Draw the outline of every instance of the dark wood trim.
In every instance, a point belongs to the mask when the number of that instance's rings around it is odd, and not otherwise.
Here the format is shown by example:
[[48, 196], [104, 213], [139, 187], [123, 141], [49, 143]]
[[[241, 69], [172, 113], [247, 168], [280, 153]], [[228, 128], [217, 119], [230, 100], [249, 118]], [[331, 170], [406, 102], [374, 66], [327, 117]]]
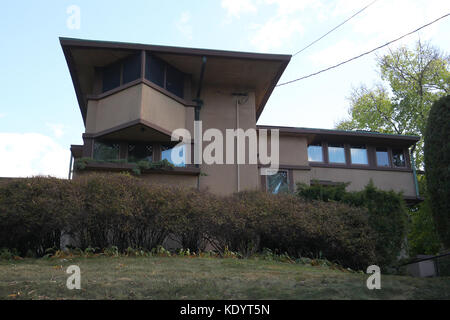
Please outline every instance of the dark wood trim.
[[128, 143], [124, 142], [120, 142], [119, 145], [119, 159], [127, 159], [128, 155]]
[[108, 49], [144, 50], [162, 53], [197, 56], [204, 56], [241, 59], [278, 61], [289, 61], [292, 55], [278, 54], [268, 54], [247, 52], [229, 51], [209, 49], [190, 48], [169, 46], [153, 45], [133, 43], [92, 40], [79, 39], [75, 38], [59, 37], [61, 47], [103, 48]]
[[266, 177], [268, 176], [264, 175], [260, 175], [261, 183], [261, 190], [267, 192], [267, 184]]
[[367, 166], [349, 165], [351, 166], [343, 165], [331, 164], [315, 163], [311, 162], [308, 164], [312, 167], [324, 168], [345, 169], [367, 170], [384, 171], [393, 171], [408, 172], [412, 172], [412, 170], [408, 168], [402, 167], [397, 167], [393, 168], [389, 167], [373, 167]]
[[83, 157], [83, 151], [84, 145], [71, 145], [70, 149], [71, 153], [74, 158], [79, 158]]
[[141, 119], [137, 119], [114, 127], [109, 129], [104, 130], [97, 133], [85, 133], [83, 134], [83, 138], [99, 138], [108, 134], [123, 130], [132, 126], [137, 125], [143, 125], [147, 127], [155, 130], [169, 137], [171, 137], [172, 133], [165, 129], [157, 125], [145, 120]]
[[[311, 170], [311, 167], [309, 166], [299, 165], [295, 165], [279, 164], [279, 166], [278, 166], [280, 170]], [[259, 163], [258, 168], [268, 168], [271, 166], [269, 165], [264, 165], [260, 164]]]
[[143, 80], [145, 79], [146, 63], [146, 54], [145, 50], [142, 50], [141, 53], [141, 75], [140, 79]]
[[416, 136], [405, 135], [387, 134], [375, 132], [355, 131], [344, 130], [322, 129], [309, 128], [293, 127], [273, 126], [261, 125], [257, 125], [257, 129], [265, 129], [269, 130], [274, 129], [278, 129], [281, 134], [308, 135], [310, 134], [313, 135], [335, 136], [350, 137], [356, 137], [379, 138], [407, 142], [411, 144], [420, 140], [420, 137]]

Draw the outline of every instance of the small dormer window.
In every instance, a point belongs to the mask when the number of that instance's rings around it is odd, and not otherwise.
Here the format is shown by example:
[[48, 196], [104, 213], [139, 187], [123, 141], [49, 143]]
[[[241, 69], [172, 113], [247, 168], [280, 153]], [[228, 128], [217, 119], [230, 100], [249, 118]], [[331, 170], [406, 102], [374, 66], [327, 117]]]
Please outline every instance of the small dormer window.
[[119, 61], [113, 63], [103, 68], [102, 85], [102, 91], [105, 92], [140, 78], [141, 72], [141, 57], [140, 53], [136, 53], [131, 55], [126, 58]]
[[322, 146], [319, 142], [318, 144], [312, 144], [308, 145], [308, 161], [313, 162], [323, 162], [323, 157]]

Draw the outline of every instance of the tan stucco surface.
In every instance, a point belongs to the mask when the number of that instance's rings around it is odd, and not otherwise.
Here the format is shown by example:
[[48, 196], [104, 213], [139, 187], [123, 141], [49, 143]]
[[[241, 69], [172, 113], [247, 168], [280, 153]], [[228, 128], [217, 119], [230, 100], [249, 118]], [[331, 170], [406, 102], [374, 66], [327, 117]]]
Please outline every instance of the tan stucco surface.
[[385, 190], [393, 190], [398, 192], [402, 191], [405, 196], [415, 196], [415, 191], [414, 180], [412, 172], [396, 171], [383, 171], [373, 170], [353, 169], [331, 168], [316, 168], [312, 167], [310, 174], [311, 180], [324, 180], [336, 182], [350, 182], [350, 184], [347, 188], [348, 191], [355, 191], [363, 189], [369, 182], [372, 179], [376, 187]]

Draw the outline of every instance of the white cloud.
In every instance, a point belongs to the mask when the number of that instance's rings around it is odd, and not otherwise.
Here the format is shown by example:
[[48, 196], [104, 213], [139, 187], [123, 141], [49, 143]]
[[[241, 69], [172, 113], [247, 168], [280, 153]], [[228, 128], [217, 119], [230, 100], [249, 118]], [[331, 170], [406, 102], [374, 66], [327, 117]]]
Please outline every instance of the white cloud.
[[191, 15], [190, 12], [186, 11], [184, 13], [183, 11], [179, 19], [176, 24], [177, 29], [189, 40], [193, 39], [193, 29], [191, 24], [190, 23], [191, 19]]
[[0, 177], [24, 177], [36, 175], [49, 175], [57, 177], [66, 178], [68, 174], [70, 152], [68, 148], [63, 148], [50, 137], [37, 133], [0, 133]]
[[1, 113], [0, 114], [0, 118], [6, 117], [5, 116], [5, 114]]
[[232, 17], [233, 18], [240, 18], [240, 15], [246, 13], [253, 13], [257, 12], [257, 8], [255, 4], [252, 0], [222, 0], [221, 3], [222, 8], [224, 8], [227, 12], [227, 17], [230, 21]]
[[46, 123], [46, 126], [50, 128], [52, 131], [55, 137], [58, 138], [62, 137], [64, 134], [65, 125], [62, 124]]
[[261, 25], [253, 25], [252, 28], [256, 30], [255, 34], [251, 37], [250, 42], [253, 46], [257, 47], [260, 51], [266, 51], [280, 47], [287, 41], [295, 34], [302, 34], [303, 30], [304, 30], [302, 25], [299, 20], [294, 19], [284, 16], [278, 16], [268, 20], [265, 24]]

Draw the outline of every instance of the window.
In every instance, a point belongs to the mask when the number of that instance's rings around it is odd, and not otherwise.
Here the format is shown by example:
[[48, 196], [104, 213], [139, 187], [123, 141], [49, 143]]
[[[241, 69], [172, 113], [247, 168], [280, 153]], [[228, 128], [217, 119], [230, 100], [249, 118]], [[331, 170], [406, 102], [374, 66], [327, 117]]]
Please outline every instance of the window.
[[289, 191], [288, 177], [288, 173], [287, 171], [283, 171], [279, 170], [276, 174], [270, 175], [267, 176], [267, 191], [273, 194], [284, 193], [290, 192]]
[[94, 146], [94, 159], [97, 160], [105, 160], [103, 161], [118, 159], [119, 155], [119, 144], [114, 143], [102, 142], [95, 141]]
[[394, 166], [397, 167], [405, 167], [406, 163], [403, 151], [402, 149], [393, 149], [392, 152], [392, 161]]
[[186, 165], [186, 145], [177, 146], [173, 147], [165, 145], [161, 145], [161, 160], [166, 160], [170, 163], [174, 165], [176, 167], [185, 167]]
[[129, 144], [128, 147], [128, 162], [132, 162], [147, 161], [151, 162], [153, 158], [153, 149], [152, 145], [146, 144]]
[[113, 89], [119, 86], [120, 86], [121, 78], [120, 80], [121, 74], [121, 67], [120, 63], [115, 63], [113, 64], [108, 66], [103, 69], [102, 88], [103, 86], [102, 91], [105, 92]]
[[389, 161], [388, 148], [378, 147], [376, 149], [376, 156], [377, 166], [384, 167], [389, 167]]
[[353, 164], [358, 164], [367, 165], [368, 163], [368, 161], [367, 150], [365, 146], [351, 146], [350, 148], [351, 162]]
[[308, 161], [321, 162], [323, 162], [323, 158], [322, 145], [320, 144], [312, 144], [308, 146]]
[[140, 78], [141, 74], [141, 55], [140, 53], [138, 54], [134, 54], [127, 58], [123, 61], [123, 69], [122, 84], [125, 84], [137, 79]]
[[346, 163], [345, 154], [345, 149], [343, 144], [330, 144], [328, 147], [329, 158], [329, 162], [332, 163]]
[[146, 62], [146, 71], [145, 78], [161, 87], [165, 88], [164, 80], [165, 82], [165, 62], [160, 59], [147, 53]]
[[145, 78], [150, 81], [172, 93], [178, 97], [183, 98], [184, 92], [184, 74], [175, 68], [171, 66], [161, 59], [154, 56], [147, 52], [146, 61], [146, 65]]
[[179, 97], [183, 97], [184, 83], [184, 77], [182, 73], [174, 68], [168, 65], [167, 64], [166, 75], [166, 89], [170, 92], [178, 96]]

